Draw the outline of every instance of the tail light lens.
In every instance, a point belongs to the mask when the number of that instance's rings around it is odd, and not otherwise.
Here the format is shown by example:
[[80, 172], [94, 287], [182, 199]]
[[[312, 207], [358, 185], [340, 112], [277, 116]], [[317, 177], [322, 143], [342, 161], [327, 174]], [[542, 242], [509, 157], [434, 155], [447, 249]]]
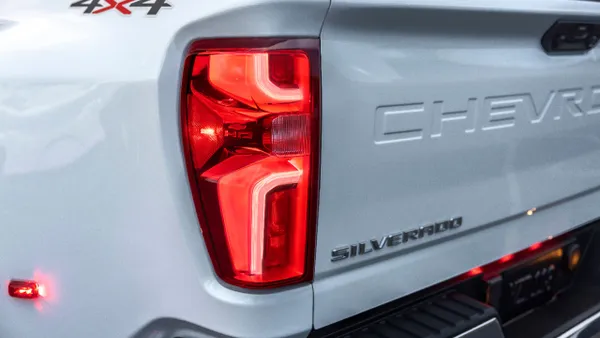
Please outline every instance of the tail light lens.
[[277, 287], [311, 280], [313, 274], [319, 139], [319, 63], [318, 40], [228, 39], [196, 42], [192, 46], [187, 59], [182, 90], [182, 130], [190, 180], [203, 233], [217, 274], [228, 283], [247, 288]]

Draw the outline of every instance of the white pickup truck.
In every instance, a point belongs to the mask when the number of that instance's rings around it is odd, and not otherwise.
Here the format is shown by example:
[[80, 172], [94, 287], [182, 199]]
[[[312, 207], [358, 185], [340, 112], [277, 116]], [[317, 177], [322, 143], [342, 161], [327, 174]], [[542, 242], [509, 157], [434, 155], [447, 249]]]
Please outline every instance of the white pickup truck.
[[0, 278], [5, 286], [0, 298], [0, 338], [184, 338], [217, 337], [262, 338], [291, 337], [306, 338], [569, 337], [590, 338], [600, 331], [600, 260], [600, 184], [600, 50], [595, 48], [600, 35], [600, 3], [592, 1], [548, 0], [0, 0]]

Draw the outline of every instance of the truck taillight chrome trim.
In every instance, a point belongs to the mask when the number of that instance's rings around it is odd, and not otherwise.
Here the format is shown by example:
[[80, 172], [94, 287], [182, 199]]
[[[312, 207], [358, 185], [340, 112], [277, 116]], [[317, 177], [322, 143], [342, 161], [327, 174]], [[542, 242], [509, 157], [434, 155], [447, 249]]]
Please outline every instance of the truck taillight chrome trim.
[[202, 230], [216, 273], [226, 282], [245, 288], [269, 288], [309, 281], [313, 275], [319, 152], [319, 96], [320, 92], [318, 39], [218, 39], [193, 43], [186, 59], [183, 78], [181, 108], [182, 133], [190, 182]]

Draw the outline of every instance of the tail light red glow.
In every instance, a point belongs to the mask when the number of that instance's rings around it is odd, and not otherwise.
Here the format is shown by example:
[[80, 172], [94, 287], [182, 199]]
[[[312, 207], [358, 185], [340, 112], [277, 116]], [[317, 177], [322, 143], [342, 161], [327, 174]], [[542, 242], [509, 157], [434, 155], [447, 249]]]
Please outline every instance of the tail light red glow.
[[[538, 252], [542, 249], [547, 248], [555, 243], [551, 237], [546, 242], [538, 242], [523, 250], [510, 254], [508, 254], [495, 261], [489, 263], [482, 266], [476, 267], [463, 274], [462, 276], [471, 277], [477, 276], [481, 274], [490, 274], [506, 268], [518, 263], [521, 259], [530, 259], [532, 256], [539, 255]], [[562, 249], [557, 249], [537, 258], [540, 259], [546, 259], [548, 255], [557, 255], [562, 256], [563, 254]]]
[[[37, 298], [41, 296], [40, 291], [40, 287], [37, 282], [33, 281], [15, 280], [10, 280], [8, 287], [8, 292], [10, 296], [16, 298], [29, 299], [33, 299]], [[41, 289], [44, 290], [44, 288]]]
[[530, 250], [534, 251], [539, 249], [542, 245], [542, 243], [540, 242], [536, 242], [538, 243], [535, 243], [529, 247], [529, 251]]
[[226, 282], [243, 287], [257, 288], [287, 285], [312, 279], [318, 174], [319, 124], [319, 65], [318, 40], [228, 39], [197, 42], [192, 45], [187, 59], [182, 90], [182, 130], [190, 180], [203, 233], [217, 274]]
[[504, 256], [498, 261], [501, 263], [505, 263], [511, 261], [514, 257], [514, 255], [513, 254], [509, 254]]
[[472, 269], [467, 273], [469, 276], [475, 276], [481, 274], [483, 271], [481, 267], [477, 267]]

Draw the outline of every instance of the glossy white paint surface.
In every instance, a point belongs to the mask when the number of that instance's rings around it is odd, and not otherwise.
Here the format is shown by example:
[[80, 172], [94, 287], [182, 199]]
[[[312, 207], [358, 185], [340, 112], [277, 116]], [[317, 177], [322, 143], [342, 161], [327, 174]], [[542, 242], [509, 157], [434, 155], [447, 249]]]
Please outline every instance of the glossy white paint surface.
[[0, 338], [59, 337], [129, 337], [155, 319], [167, 317], [187, 321], [202, 328], [186, 331], [185, 337], [198, 336], [191, 331], [255, 338], [306, 335], [312, 327], [312, 287], [307, 285], [267, 295], [237, 291], [221, 284], [216, 278], [205, 249], [191, 199], [180, 146], [178, 96], [182, 59], [190, 41], [203, 37], [283, 35], [317, 37], [328, 6], [329, 1], [208, 1], [170, 0], [174, 8], [161, 11], [156, 18], [145, 17], [145, 9], [126, 17], [113, 10], [99, 15], [82, 15], [83, 9], [69, 9], [70, 1], [18, 1], [0, 1], [0, 220], [0, 280], [4, 283], [13, 278], [35, 278], [46, 284], [48, 296], [39, 302], [15, 300], [0, 292]]
[[[600, 3], [576, 1], [485, 1], [333, 0], [321, 36], [323, 96], [321, 183], [315, 278], [314, 327], [320, 328], [433, 285], [595, 219], [600, 216], [600, 68], [598, 48], [585, 55], [547, 56], [540, 44], [541, 37], [559, 19], [597, 20], [600, 15]], [[381, 238], [460, 216], [464, 217], [461, 228], [333, 263], [330, 252], [335, 248]], [[537, 211], [530, 217], [525, 213], [535, 207]]]
[[[230, 336], [256, 338], [306, 336], [313, 326], [321, 327], [405, 295], [598, 217], [599, 192], [578, 193], [600, 186], [599, 119], [593, 115], [583, 122], [560, 123], [533, 130], [520, 126], [492, 135], [488, 132], [450, 138], [441, 145], [430, 142], [377, 144], [375, 123], [377, 108], [417, 101], [454, 100], [454, 108], [465, 108], [461, 98], [530, 93], [537, 98], [552, 90], [600, 85], [600, 66], [596, 51], [581, 57], [549, 58], [539, 50], [539, 37], [557, 18], [599, 15], [599, 4], [566, 0], [334, 0], [324, 23], [330, 0], [170, 0], [174, 8], [162, 10], [156, 18], [145, 17], [143, 9], [125, 17], [115, 11], [90, 16], [69, 7], [70, 1], [0, 0], [0, 280], [35, 278], [46, 285], [48, 297], [38, 302], [18, 301], [0, 293], [0, 338], [81, 337], [92, 338], [127, 337], [159, 318], [173, 318], [191, 323], [187, 326], [170, 320], [155, 322], [157, 330], [171, 330], [176, 337]], [[320, 37], [323, 55], [323, 128], [321, 197], [315, 283], [270, 293], [245, 292], [225, 286], [215, 277], [201, 237], [186, 178], [179, 135], [178, 99], [182, 59], [190, 42], [198, 38], [278, 36]], [[474, 231], [437, 242], [332, 265], [329, 258], [331, 248], [458, 215], [466, 217], [462, 230]], [[564, 200], [532, 216], [506, 221], [530, 208]], [[450, 27], [445, 20], [462, 17], [463, 26]]]

